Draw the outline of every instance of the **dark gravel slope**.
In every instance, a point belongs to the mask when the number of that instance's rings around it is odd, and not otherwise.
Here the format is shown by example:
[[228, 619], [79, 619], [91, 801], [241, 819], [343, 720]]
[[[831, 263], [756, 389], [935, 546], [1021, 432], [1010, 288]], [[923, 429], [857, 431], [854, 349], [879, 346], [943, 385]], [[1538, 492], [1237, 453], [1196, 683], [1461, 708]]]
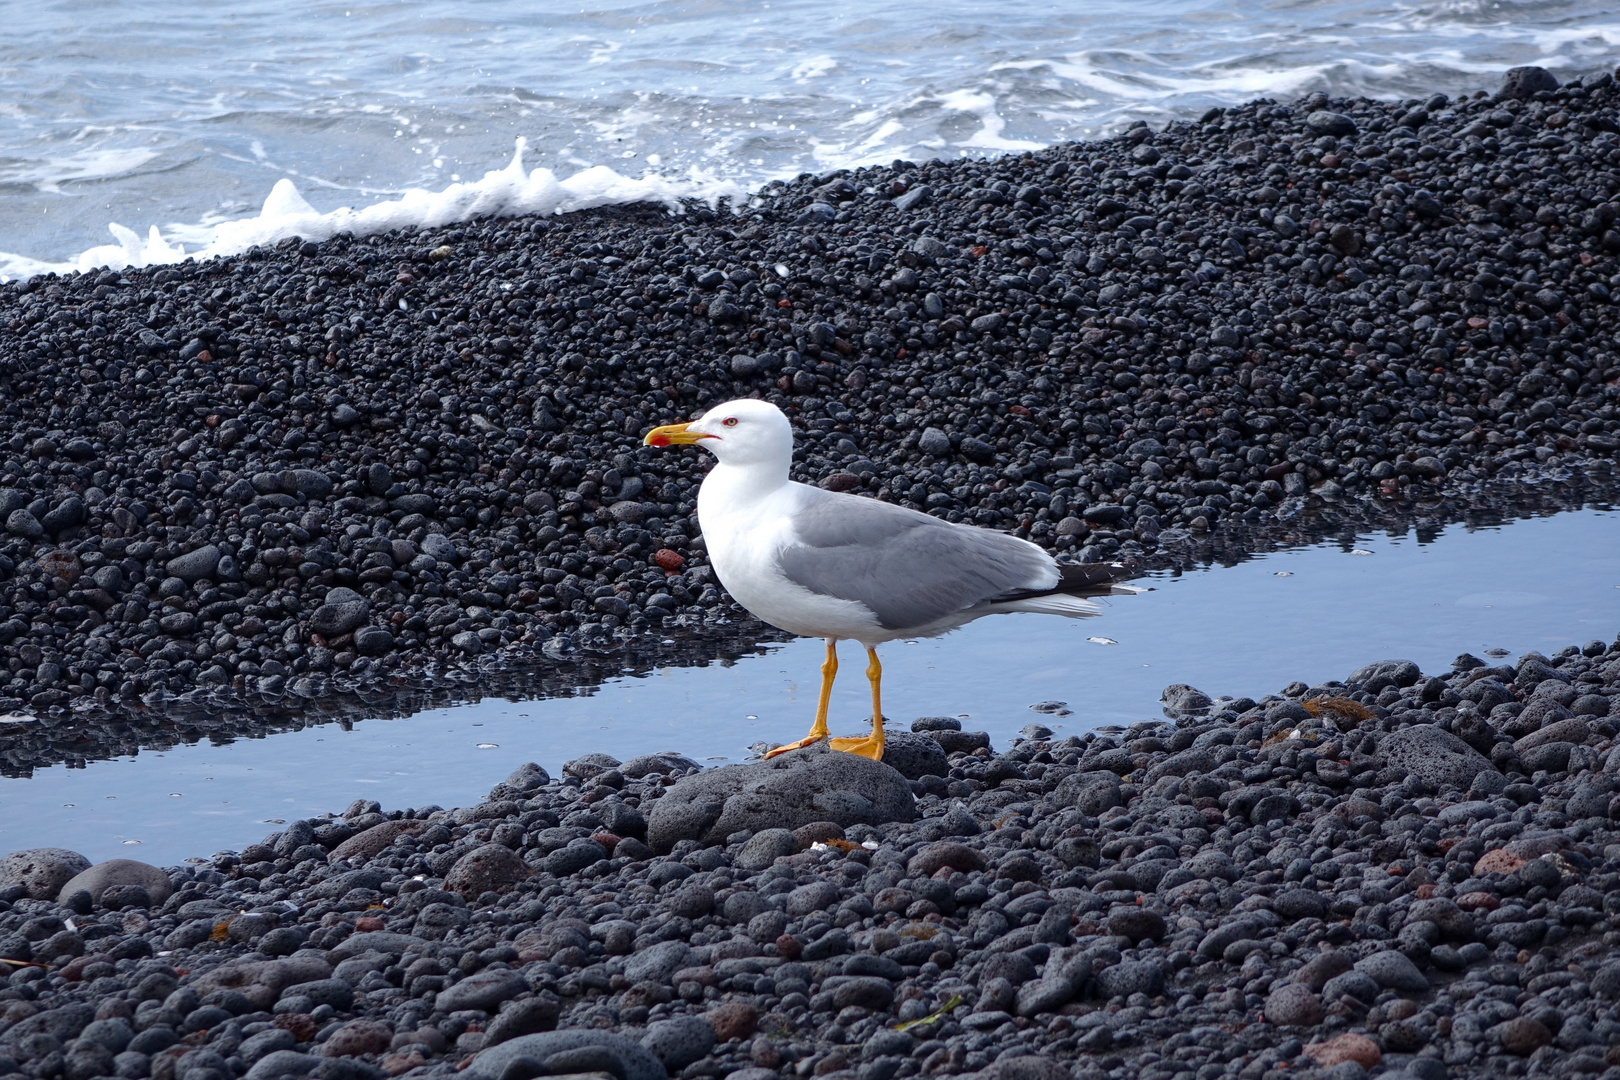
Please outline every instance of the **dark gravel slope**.
[[643, 429], [734, 395], [778, 400], [801, 428], [803, 476], [1026, 535], [1087, 560], [1152, 555], [1208, 530], [1281, 526], [1333, 500], [1425, 498], [1531, 469], [1556, 475], [1614, 458], [1620, 365], [1615, 353], [1617, 88], [1606, 76], [1556, 90], [1514, 80], [1497, 100], [1261, 102], [1169, 128], [989, 162], [907, 164], [774, 186], [737, 214], [638, 208], [257, 250], [208, 264], [32, 281], [0, 288], [0, 518], [8, 537], [0, 547], [0, 706], [44, 712], [160, 703], [189, 687], [307, 699], [435, 661], [683, 628], [734, 618], [707, 571], [691, 514], [698, 469], [686, 458], [638, 451]]

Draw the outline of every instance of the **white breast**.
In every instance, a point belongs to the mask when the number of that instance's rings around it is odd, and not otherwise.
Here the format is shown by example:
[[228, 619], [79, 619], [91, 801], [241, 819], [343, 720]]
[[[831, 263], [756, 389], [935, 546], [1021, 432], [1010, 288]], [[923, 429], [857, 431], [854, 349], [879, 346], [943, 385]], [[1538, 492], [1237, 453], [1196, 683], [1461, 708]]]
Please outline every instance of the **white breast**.
[[865, 605], [812, 593], [784, 578], [776, 556], [792, 538], [791, 517], [796, 504], [798, 485], [786, 484], [764, 493], [737, 491], [724, 470], [716, 467], [705, 480], [698, 499], [699, 518], [713, 568], [721, 583], [737, 602], [761, 620], [794, 634], [870, 641], [884, 632]]

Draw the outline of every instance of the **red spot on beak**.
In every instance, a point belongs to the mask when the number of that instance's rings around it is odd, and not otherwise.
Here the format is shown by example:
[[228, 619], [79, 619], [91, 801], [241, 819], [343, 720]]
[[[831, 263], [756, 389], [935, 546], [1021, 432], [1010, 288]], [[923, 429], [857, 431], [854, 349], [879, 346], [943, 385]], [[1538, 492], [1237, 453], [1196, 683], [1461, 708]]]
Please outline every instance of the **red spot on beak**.
[[665, 447], [671, 445], [671, 440], [665, 435], [657, 434], [649, 437], [647, 441], [649, 445], [656, 447]]

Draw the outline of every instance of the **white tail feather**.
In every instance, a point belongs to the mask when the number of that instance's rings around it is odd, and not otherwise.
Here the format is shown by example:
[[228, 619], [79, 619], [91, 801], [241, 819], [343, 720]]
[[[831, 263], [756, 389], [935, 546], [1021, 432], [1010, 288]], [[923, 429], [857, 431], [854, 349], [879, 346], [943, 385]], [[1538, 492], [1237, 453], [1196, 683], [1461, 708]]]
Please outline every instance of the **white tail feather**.
[[1074, 618], [1089, 617], [1101, 614], [1101, 609], [1089, 600], [1060, 592], [1036, 597], [993, 604], [990, 610], [1000, 613], [1020, 612], [1058, 615]]

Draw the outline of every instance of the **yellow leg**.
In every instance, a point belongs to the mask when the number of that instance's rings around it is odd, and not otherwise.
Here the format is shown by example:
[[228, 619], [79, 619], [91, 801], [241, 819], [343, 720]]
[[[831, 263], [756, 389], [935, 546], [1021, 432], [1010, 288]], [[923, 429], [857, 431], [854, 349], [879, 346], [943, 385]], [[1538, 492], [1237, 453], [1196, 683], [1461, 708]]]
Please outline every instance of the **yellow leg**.
[[869, 736], [862, 738], [833, 738], [829, 745], [836, 750], [853, 753], [878, 761], [882, 760], [885, 741], [881, 700], [881, 666], [874, 649], [867, 647], [869, 662], [866, 673], [871, 689], [872, 711], [872, 730]]
[[833, 683], [838, 669], [836, 650], [836, 639], [828, 638], [826, 642], [826, 658], [821, 668], [822, 680], [815, 719], [809, 734], [803, 739], [777, 747], [767, 752], [764, 757], [769, 758], [825, 740], [829, 734], [827, 720]]

